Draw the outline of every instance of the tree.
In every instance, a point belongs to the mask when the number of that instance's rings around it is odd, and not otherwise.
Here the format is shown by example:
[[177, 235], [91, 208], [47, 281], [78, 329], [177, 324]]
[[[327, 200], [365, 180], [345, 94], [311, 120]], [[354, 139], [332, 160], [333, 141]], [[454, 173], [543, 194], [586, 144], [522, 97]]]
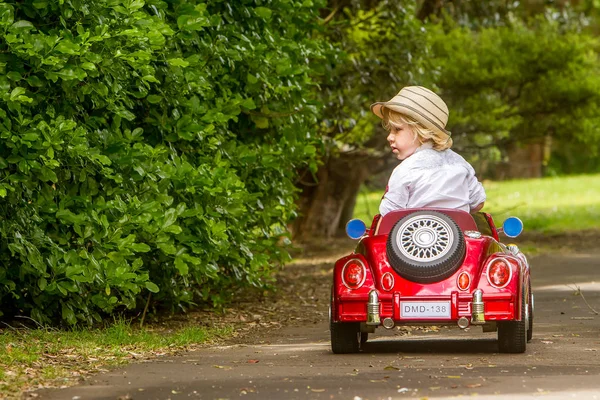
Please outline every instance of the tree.
[[299, 216], [292, 227], [297, 240], [308, 240], [312, 237], [327, 237], [339, 234], [352, 214], [359, 188], [368, 177], [396, 161], [389, 157], [383, 129], [379, 128], [377, 118], [372, 116], [369, 109], [370, 104], [376, 101], [390, 99], [403, 85], [427, 81], [428, 68], [424, 64], [427, 49], [426, 34], [420, 21], [416, 20], [414, 4], [383, 0], [375, 2], [354, 1], [336, 5], [328, 15], [326, 28], [327, 40], [341, 50], [330, 57], [327, 72], [320, 86], [320, 95], [324, 106], [321, 130], [323, 136], [322, 161], [316, 174], [304, 173], [298, 183], [301, 190], [299, 205]]
[[[487, 2], [443, 1], [433, 0], [409, 5], [387, 2], [338, 1], [332, 11], [324, 12], [327, 22], [328, 40], [343, 50], [335, 59], [320, 92], [326, 106], [323, 116], [324, 145], [322, 163], [316, 175], [304, 174], [301, 181], [300, 216], [293, 225], [296, 237], [304, 240], [340, 234], [351, 215], [360, 186], [376, 172], [389, 169], [397, 162], [386, 150], [385, 136], [376, 118], [370, 116], [369, 104], [377, 100], [388, 100], [403, 86], [414, 84], [428, 86], [440, 93], [450, 106], [449, 129], [453, 132], [456, 148], [477, 164], [479, 171], [486, 176], [507, 177], [523, 176], [524, 169], [516, 157], [535, 158], [529, 169], [531, 176], [540, 175], [542, 164], [547, 161], [551, 144], [567, 140], [587, 147], [591, 158], [597, 149], [596, 140], [598, 96], [596, 40], [583, 32], [585, 19], [566, 6], [558, 11], [527, 2], [521, 6], [515, 2], [493, 1]], [[542, 16], [531, 20], [540, 11]]]
[[[498, 162], [507, 161], [503, 168], [497, 168], [496, 177], [516, 177], [541, 176], [544, 143], [549, 140], [584, 143], [591, 155], [597, 154], [599, 134], [600, 81], [598, 74], [600, 66], [596, 54], [597, 40], [555, 20], [540, 16], [528, 23], [516, 20], [505, 26], [483, 28], [475, 32], [467, 28], [459, 28], [430, 30], [431, 43], [440, 78], [437, 82], [451, 108], [450, 128], [454, 134], [456, 146], [459, 150], [476, 158]], [[528, 146], [525, 158], [535, 157], [535, 163], [520, 164], [516, 153]], [[531, 166], [531, 172], [524, 171]]]

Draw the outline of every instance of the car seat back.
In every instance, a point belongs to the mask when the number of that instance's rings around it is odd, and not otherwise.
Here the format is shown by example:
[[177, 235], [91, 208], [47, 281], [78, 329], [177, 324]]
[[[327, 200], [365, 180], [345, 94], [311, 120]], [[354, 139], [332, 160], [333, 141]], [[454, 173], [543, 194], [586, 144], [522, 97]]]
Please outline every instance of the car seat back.
[[392, 211], [380, 218], [375, 229], [375, 235], [381, 235], [388, 234], [395, 224], [403, 217], [416, 211], [425, 211], [429, 210], [436, 211], [446, 214], [456, 222], [463, 232], [469, 230], [478, 231], [478, 227], [470, 213], [461, 210], [437, 208], [416, 208], [414, 209], [403, 209]]

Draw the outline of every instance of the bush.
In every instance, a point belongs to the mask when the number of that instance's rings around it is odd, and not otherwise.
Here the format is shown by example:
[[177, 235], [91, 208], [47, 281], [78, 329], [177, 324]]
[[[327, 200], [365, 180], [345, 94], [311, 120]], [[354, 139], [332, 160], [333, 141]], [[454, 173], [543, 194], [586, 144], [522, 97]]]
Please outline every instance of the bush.
[[309, 94], [314, 85], [310, 65], [323, 55], [322, 43], [306, 34], [316, 28], [315, 3], [293, 0], [242, 1], [78, 0], [55, 2], [31, 0], [0, 3], [0, 198], [0, 301], [4, 314], [23, 313], [40, 322], [94, 323], [106, 314], [141, 306], [152, 291], [155, 306], [185, 307], [199, 300], [220, 306], [240, 287], [267, 285], [275, 264], [287, 256], [276, 246], [286, 234], [285, 224], [293, 213], [295, 171], [310, 164], [314, 169], [316, 108]]

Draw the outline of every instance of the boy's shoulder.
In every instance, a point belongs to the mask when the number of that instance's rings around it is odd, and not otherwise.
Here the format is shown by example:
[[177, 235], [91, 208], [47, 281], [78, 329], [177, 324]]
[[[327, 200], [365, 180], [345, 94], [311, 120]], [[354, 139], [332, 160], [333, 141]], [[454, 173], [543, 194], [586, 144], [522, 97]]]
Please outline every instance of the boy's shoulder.
[[400, 164], [405, 169], [423, 169], [438, 168], [448, 166], [465, 166], [468, 170], [470, 166], [462, 156], [450, 149], [440, 151], [429, 148], [418, 151], [415, 153]]

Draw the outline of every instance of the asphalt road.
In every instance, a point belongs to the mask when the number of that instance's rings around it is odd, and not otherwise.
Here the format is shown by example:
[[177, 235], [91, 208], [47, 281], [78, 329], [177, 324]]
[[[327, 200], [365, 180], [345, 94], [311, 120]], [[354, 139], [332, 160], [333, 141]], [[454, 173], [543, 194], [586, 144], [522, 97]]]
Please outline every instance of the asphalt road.
[[[65, 389], [42, 390], [35, 393], [39, 399], [322, 399], [435, 399], [461, 397], [475, 397], [479, 399], [525, 398], [558, 399], [600, 399], [600, 316], [593, 313], [591, 308], [600, 311], [600, 254], [548, 255], [531, 258], [533, 286], [535, 301], [534, 335], [525, 353], [514, 355], [498, 354], [495, 333], [482, 333], [480, 328], [471, 328], [465, 332], [457, 328], [419, 329], [408, 333], [398, 330], [386, 331], [381, 327], [358, 355], [335, 355], [330, 352], [327, 320], [308, 326], [295, 326], [272, 331], [270, 335], [258, 337], [255, 344], [233, 345], [201, 350], [179, 357], [159, 359], [133, 365], [89, 378], [78, 386]], [[573, 289], [580, 287], [583, 297]]]

